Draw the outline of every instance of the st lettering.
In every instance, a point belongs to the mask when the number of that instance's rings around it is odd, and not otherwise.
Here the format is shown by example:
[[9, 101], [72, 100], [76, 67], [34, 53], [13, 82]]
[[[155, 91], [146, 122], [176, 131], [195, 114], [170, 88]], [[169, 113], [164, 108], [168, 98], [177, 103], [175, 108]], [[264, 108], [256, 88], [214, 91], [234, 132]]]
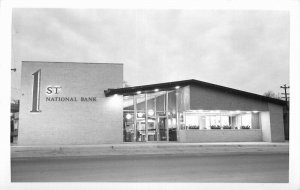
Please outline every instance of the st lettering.
[[62, 87], [53, 86], [49, 86], [48, 88], [47, 86], [46, 93], [47, 95], [58, 94], [59, 94], [62, 88]]

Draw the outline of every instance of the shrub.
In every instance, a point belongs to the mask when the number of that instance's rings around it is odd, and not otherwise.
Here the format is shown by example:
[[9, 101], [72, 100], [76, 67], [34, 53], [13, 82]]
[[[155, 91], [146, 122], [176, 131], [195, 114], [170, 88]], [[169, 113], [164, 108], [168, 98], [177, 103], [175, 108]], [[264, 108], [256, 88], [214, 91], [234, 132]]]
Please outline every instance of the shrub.
[[232, 129], [232, 127], [227, 125], [223, 126], [223, 129]]
[[241, 126], [241, 129], [248, 129], [252, 128], [248, 125], [246, 126]]
[[188, 129], [199, 129], [199, 126], [195, 125], [191, 125], [193, 126], [188, 126]]
[[221, 128], [218, 124], [218, 126], [213, 125], [212, 124], [211, 129], [221, 129]]

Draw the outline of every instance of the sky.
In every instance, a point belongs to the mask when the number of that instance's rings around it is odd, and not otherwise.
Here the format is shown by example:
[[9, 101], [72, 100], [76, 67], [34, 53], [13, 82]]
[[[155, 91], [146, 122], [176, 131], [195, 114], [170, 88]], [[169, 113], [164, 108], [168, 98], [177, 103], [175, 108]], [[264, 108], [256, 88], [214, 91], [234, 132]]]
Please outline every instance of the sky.
[[284, 84], [289, 84], [289, 38], [290, 32], [289, 27], [289, 11], [207, 10], [136, 10], [124, 9], [120, 10], [98, 9], [13, 9], [12, 32], [12, 68], [17, 68], [17, 72], [12, 72], [12, 98], [20, 99], [21, 61], [37, 61], [119, 63], [124, 63], [124, 80], [131, 86], [175, 81], [189, 79], [194, 79], [259, 94], [272, 90], [277, 94], [284, 91], [279, 87]]

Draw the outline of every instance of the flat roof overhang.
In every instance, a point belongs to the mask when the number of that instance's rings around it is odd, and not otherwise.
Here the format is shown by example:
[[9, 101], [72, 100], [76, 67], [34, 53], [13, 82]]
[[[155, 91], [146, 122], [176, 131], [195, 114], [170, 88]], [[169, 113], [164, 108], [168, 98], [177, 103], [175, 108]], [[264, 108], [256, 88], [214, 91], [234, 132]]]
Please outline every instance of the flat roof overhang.
[[273, 98], [248, 92], [235, 89], [210, 83], [205, 82], [196, 80], [194, 79], [189, 79], [191, 80], [173, 81], [175, 82], [160, 83], [147, 85], [130, 87], [112, 89], [108, 89], [104, 91], [105, 96], [107, 97], [111, 96], [115, 94], [127, 96], [128, 95], [136, 95], [139, 90], [142, 93], [150, 93], [156, 92], [153, 90], [157, 89], [160, 91], [164, 91], [173, 90], [177, 87], [182, 87], [190, 85], [214, 89], [226, 93], [238, 95], [243, 96], [261, 101], [263, 101], [281, 105], [286, 105], [286, 102], [282, 100]]
[[189, 85], [189, 80], [185, 80], [187, 81], [177, 81], [173, 82], [161, 83], [147, 85], [130, 87], [120, 88], [112, 89], [108, 89], [104, 91], [106, 97], [113, 96], [111, 95], [117, 94], [126, 96], [129, 95], [136, 95], [138, 91], [141, 91], [141, 93], [151, 93], [156, 92], [153, 90], [157, 89], [160, 91], [164, 91], [175, 90], [177, 86], [178, 87], [183, 87]]

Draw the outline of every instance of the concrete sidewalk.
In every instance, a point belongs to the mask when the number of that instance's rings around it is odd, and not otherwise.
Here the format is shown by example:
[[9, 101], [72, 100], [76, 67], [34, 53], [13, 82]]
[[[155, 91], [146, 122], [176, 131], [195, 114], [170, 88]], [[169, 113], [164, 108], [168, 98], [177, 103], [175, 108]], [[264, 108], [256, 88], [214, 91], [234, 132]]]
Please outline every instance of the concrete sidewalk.
[[75, 145], [69, 146], [65, 145], [55, 146], [11, 146], [11, 155], [13, 159], [20, 158], [32, 158], [55, 157], [65, 157], [88, 156], [124, 155], [130, 155], [169, 154], [238, 154], [261, 153], [281, 153], [285, 154], [289, 152], [289, 142], [278, 143], [258, 142], [242, 142], [220, 143], [170, 143], [130, 143], [114, 144], [92, 145]]

